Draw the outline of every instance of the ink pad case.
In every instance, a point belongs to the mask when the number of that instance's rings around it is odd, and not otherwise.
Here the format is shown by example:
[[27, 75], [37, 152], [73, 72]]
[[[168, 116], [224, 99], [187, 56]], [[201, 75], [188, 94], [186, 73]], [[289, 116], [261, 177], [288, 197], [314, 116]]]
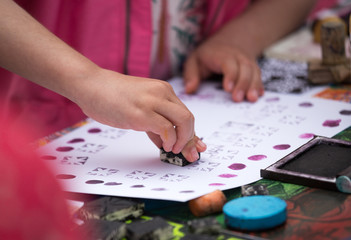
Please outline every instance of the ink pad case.
[[261, 177], [269, 179], [312, 187], [339, 191], [347, 193], [351, 193], [351, 142], [319, 136], [315, 136], [313, 139], [283, 158], [265, 169], [261, 169]]

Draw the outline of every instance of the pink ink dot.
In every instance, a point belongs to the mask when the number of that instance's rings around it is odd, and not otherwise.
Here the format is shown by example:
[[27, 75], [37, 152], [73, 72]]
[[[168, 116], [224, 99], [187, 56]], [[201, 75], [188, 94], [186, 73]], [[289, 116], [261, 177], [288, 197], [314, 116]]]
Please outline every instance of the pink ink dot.
[[291, 147], [290, 146], [289, 144], [281, 144], [279, 145], [275, 145], [273, 148], [277, 150], [285, 150]]
[[274, 97], [270, 98], [268, 98], [267, 97], [266, 102], [276, 102], [280, 100], [280, 98], [278, 97]]
[[105, 182], [101, 180], [100, 180], [89, 180], [84, 183], [89, 184], [100, 184]]
[[211, 186], [222, 186], [226, 184], [221, 183], [212, 183], [208, 185]]
[[122, 183], [114, 182], [108, 182], [103, 185], [109, 186], [113, 186], [122, 185]]
[[218, 175], [219, 177], [226, 178], [230, 178], [237, 177], [237, 175], [233, 174], [222, 174]]
[[311, 107], [314, 105], [312, 103], [308, 102], [302, 102], [304, 103], [300, 103], [299, 106], [302, 107]]
[[182, 190], [184, 191], [180, 191], [180, 193], [193, 193], [195, 191], [191, 190]]
[[59, 174], [55, 176], [57, 177], [55, 178], [64, 180], [71, 179], [72, 179], [76, 177], [75, 175], [67, 174]]
[[49, 155], [45, 155], [40, 157], [42, 158], [40, 159], [47, 160], [56, 160], [57, 158], [57, 157]]
[[341, 119], [336, 119], [338, 120], [328, 120], [324, 121], [323, 126], [328, 127], [335, 127], [339, 126], [339, 125], [341, 121]]
[[254, 155], [247, 158], [250, 160], [257, 161], [258, 161], [262, 160], [268, 157], [265, 155]]
[[97, 128], [92, 128], [88, 130], [88, 133], [92, 133], [92, 134], [101, 132], [101, 129]]
[[346, 116], [351, 115], [351, 110], [341, 110], [339, 113], [342, 115], [348, 115]]
[[150, 190], [157, 191], [165, 191], [168, 189], [162, 188], [154, 188]]
[[75, 148], [71, 147], [65, 146], [67, 147], [60, 147], [56, 148], [56, 151], [62, 152], [66, 152], [70, 151], [74, 149]]
[[233, 170], [241, 170], [247, 167], [245, 166], [247, 165], [239, 163], [235, 163], [227, 167]]
[[84, 139], [80, 138], [77, 138], [73, 139], [69, 141], [67, 142], [71, 144], [77, 143], [84, 142]]
[[300, 135], [299, 134], [299, 138], [305, 139], [312, 138], [316, 135], [312, 133], [305, 133]]

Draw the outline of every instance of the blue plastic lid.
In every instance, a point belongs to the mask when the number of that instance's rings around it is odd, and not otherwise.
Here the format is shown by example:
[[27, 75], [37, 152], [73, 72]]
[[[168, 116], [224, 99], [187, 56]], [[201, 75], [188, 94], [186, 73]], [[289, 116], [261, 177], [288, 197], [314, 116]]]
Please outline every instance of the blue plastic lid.
[[256, 231], [269, 229], [278, 226], [286, 221], [286, 205], [285, 201], [277, 197], [271, 196], [266, 196], [257, 195], [251, 196], [243, 197], [230, 201], [224, 205], [223, 210], [225, 217], [225, 222], [228, 227], [243, 230]]

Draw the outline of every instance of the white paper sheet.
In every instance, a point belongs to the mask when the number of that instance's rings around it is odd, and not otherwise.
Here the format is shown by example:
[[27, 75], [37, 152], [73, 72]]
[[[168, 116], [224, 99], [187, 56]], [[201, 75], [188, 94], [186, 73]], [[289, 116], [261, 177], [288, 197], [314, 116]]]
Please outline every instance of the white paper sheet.
[[182, 79], [172, 79], [171, 83], [177, 94], [194, 114], [196, 121], [196, 134], [203, 138], [209, 149], [202, 154], [199, 161], [184, 167], [176, 166], [159, 161], [159, 151], [147, 137], [145, 133], [126, 130], [116, 129], [100, 124], [92, 120], [87, 124], [39, 148], [39, 152], [46, 163], [50, 165], [64, 186], [65, 190], [73, 192], [131, 197], [180, 201], [186, 201], [218, 189], [224, 190], [244, 185], [260, 179], [260, 169], [267, 167], [308, 141], [315, 135], [330, 137], [351, 125], [351, 115], [341, 114], [342, 110], [351, 110], [350, 104], [304, 96], [285, 95], [274, 93], [267, 93], [256, 103], [236, 103], [232, 102], [229, 95], [222, 90], [218, 89], [219, 84], [213, 83], [203, 84], [196, 95], [187, 95], [183, 93]]

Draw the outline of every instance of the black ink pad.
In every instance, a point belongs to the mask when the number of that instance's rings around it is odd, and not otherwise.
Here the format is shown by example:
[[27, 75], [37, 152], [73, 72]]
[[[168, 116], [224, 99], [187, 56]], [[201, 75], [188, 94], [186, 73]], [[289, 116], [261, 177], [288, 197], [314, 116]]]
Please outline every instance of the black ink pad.
[[316, 136], [307, 143], [275, 163], [265, 169], [261, 169], [261, 177], [296, 184], [333, 190], [338, 190], [344, 192], [351, 193], [351, 181], [348, 180], [351, 178], [351, 142], [336, 139], [332, 139], [320, 136]]

